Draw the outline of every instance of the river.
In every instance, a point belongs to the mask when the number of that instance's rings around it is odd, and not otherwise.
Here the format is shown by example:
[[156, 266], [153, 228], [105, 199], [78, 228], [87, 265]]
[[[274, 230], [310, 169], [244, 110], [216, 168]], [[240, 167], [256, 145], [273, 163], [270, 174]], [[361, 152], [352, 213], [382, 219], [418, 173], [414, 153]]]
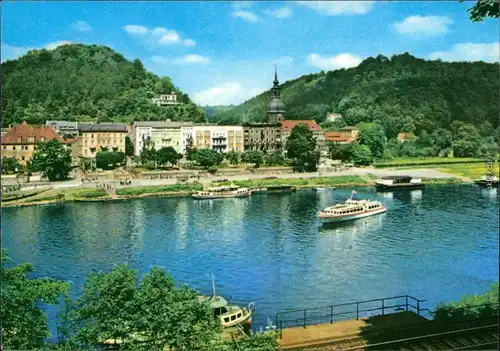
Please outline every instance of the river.
[[[125, 262], [142, 272], [147, 271], [151, 265], [159, 265], [168, 270], [179, 283], [185, 283], [207, 295], [212, 290], [211, 275], [215, 276], [217, 293], [244, 302], [255, 301], [257, 310], [254, 320], [254, 327], [263, 326], [276, 312], [286, 309], [303, 308], [407, 294], [427, 300], [424, 307], [433, 308], [437, 302], [458, 299], [464, 294], [481, 293], [498, 280], [499, 244], [498, 189], [487, 190], [471, 185], [429, 186], [423, 190], [376, 193], [373, 187], [356, 188], [358, 198], [378, 198], [388, 206], [388, 213], [346, 224], [323, 227], [316, 217], [316, 211], [335, 201], [344, 201], [353, 189], [340, 189], [325, 192], [299, 191], [292, 193], [259, 193], [247, 199], [196, 200], [189, 198], [146, 198], [115, 202], [91, 203], [73, 203], [2, 209], [2, 245], [17, 263], [26, 261], [34, 264], [34, 276], [47, 276], [73, 282], [73, 292], [79, 294], [86, 275], [92, 271], [109, 269], [115, 264]], [[52, 321], [55, 314], [49, 311]]]

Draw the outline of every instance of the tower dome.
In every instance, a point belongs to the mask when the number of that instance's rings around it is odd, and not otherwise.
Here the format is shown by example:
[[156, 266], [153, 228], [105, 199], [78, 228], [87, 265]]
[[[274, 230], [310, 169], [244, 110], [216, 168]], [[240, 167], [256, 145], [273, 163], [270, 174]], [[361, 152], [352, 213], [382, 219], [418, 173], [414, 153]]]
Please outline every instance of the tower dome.
[[286, 111], [284, 103], [280, 100], [280, 89], [279, 82], [277, 76], [277, 71], [275, 66], [275, 75], [273, 83], [272, 91], [273, 97], [268, 106], [268, 118], [269, 122], [275, 123], [283, 121], [283, 115]]

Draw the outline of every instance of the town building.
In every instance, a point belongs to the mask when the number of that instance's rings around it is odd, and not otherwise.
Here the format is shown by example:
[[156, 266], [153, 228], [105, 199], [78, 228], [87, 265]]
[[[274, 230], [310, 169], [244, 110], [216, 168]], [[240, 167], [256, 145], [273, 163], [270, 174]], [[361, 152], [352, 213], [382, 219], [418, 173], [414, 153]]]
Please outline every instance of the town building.
[[193, 131], [194, 126], [187, 126], [187, 125], [181, 127], [181, 145], [180, 149], [181, 149], [180, 153], [184, 155], [186, 154], [187, 148], [190, 143], [194, 146], [194, 129]]
[[400, 143], [401, 143], [409, 141], [413, 141], [417, 139], [415, 135], [412, 133], [398, 133], [397, 138], [397, 142]]
[[57, 134], [61, 136], [65, 136], [74, 137], [78, 136], [78, 122], [64, 121], [46, 121], [46, 126], [48, 126], [54, 128]]
[[307, 125], [308, 129], [312, 131], [313, 135], [316, 139], [316, 149], [321, 152], [325, 150], [325, 134], [322, 128], [313, 120], [284, 120], [282, 123], [282, 130], [281, 128], [283, 146], [286, 147], [286, 142], [291, 133], [292, 129], [296, 126], [300, 124]]
[[326, 117], [326, 121], [333, 122], [337, 120], [342, 119], [342, 115], [337, 113], [327, 113]]
[[24, 122], [8, 129], [7, 133], [1, 138], [2, 152], [2, 158], [16, 158], [21, 165], [26, 165], [33, 155], [39, 142], [47, 142], [54, 139], [60, 143], [64, 143], [63, 139], [58, 135], [52, 127], [46, 126], [34, 126], [28, 125], [24, 120]]
[[358, 135], [359, 130], [355, 127], [344, 127], [339, 129], [339, 131], [328, 131], [324, 133], [325, 142], [328, 143], [344, 144], [348, 144], [354, 142]]
[[121, 124], [101, 123], [99, 124], [79, 124], [78, 127], [79, 137], [77, 141], [72, 144], [72, 148], [81, 149], [81, 156], [87, 158], [94, 158], [98, 152], [102, 151], [125, 152], [125, 138], [128, 133], [127, 125]]
[[267, 114], [267, 121], [260, 123], [247, 123], [243, 125], [244, 133], [244, 151], [255, 151], [259, 150], [267, 153], [281, 151], [283, 147], [283, 144], [281, 138], [281, 123], [284, 119], [284, 115], [286, 111], [285, 106], [280, 97], [280, 88], [276, 70], [273, 83], [273, 87], [271, 90], [273, 97], [268, 107]]
[[0, 133], [1, 137], [2, 137], [7, 134], [8, 130], [8, 128], [1, 128], [1, 135]]
[[177, 96], [175, 92], [171, 92], [170, 94], [164, 94], [154, 97], [152, 100], [153, 103], [159, 106], [162, 106], [177, 105], [181, 103], [178, 101], [177, 100]]
[[[133, 123], [132, 130], [132, 140], [134, 144], [134, 152], [136, 156], [139, 156], [144, 146], [145, 141], [148, 140], [152, 141], [156, 150], [170, 146], [174, 148], [176, 152], [181, 153], [183, 142], [182, 137], [181, 128], [186, 127], [193, 127], [193, 122], [175, 121], [165, 120], [167, 121], [138, 121]], [[185, 139], [184, 144], [186, 144]]]
[[241, 126], [229, 126], [207, 125], [195, 125], [193, 128], [193, 144], [197, 149], [210, 148], [217, 151], [226, 153], [231, 150], [239, 152], [244, 152], [244, 147], [243, 140], [244, 128]]

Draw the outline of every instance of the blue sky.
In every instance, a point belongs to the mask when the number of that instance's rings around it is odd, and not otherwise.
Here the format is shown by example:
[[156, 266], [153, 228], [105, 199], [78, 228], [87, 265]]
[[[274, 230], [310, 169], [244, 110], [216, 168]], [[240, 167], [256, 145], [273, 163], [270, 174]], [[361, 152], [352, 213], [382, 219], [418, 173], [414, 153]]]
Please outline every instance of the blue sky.
[[478, 61], [499, 62], [499, 21], [490, 19], [482, 23], [470, 23], [466, 9], [472, 6], [474, 2], [442, 1], [385, 2], [373, 1], [309, 1], [266, 2], [262, 1], [219, 2], [105, 2], [101, 1], [79, 2], [25, 2], [3, 1], [2, 6], [2, 61], [15, 58], [34, 48], [52, 48], [67, 42], [107, 45], [131, 59], [140, 58], [147, 69], [161, 76], [167, 75], [196, 102], [203, 105], [240, 103], [271, 87], [273, 75], [273, 64], [277, 63], [280, 82], [292, 79], [304, 74], [356, 66], [362, 59], [380, 54], [389, 56], [407, 51], [418, 57], [456, 61]]

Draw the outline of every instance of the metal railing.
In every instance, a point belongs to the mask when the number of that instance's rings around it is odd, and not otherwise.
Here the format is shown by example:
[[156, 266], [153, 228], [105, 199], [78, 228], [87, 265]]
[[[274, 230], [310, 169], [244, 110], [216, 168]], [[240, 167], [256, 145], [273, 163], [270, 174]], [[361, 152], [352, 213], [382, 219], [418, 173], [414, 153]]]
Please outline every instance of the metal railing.
[[284, 328], [301, 326], [305, 328], [309, 325], [321, 324], [350, 319], [354, 319], [358, 320], [362, 318], [404, 311], [410, 311], [415, 312], [420, 316], [422, 312], [426, 311], [431, 312], [427, 309], [421, 308], [420, 304], [425, 301], [408, 295], [403, 295], [399, 296], [378, 299], [361, 301], [304, 309], [299, 309], [280, 312], [276, 313], [275, 318], [276, 329], [281, 337]]

